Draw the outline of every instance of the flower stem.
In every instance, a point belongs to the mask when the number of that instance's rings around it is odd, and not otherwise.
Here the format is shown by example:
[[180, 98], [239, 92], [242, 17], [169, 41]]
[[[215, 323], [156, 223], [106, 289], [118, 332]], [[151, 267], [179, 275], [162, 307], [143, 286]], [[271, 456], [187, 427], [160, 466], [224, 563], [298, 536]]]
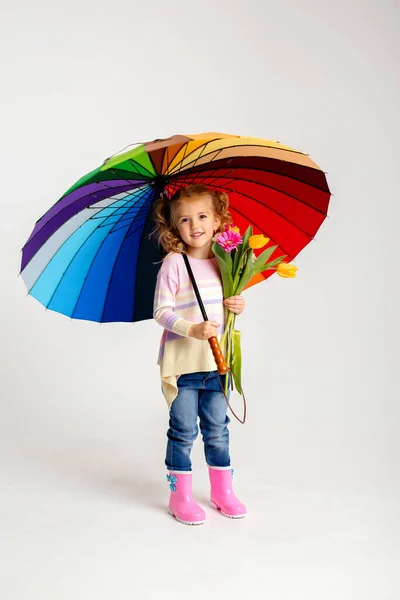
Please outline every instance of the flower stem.
[[222, 349], [225, 343], [226, 339], [226, 338], [229, 332], [229, 329], [231, 325], [231, 323], [235, 315], [236, 314], [232, 312], [228, 309], [226, 309], [225, 328], [224, 332], [222, 335], [220, 343]]
[[[233, 335], [232, 335], [235, 324], [236, 314], [230, 311], [226, 319], [226, 323], [225, 330], [220, 343], [225, 360], [229, 367], [231, 367], [231, 363], [233, 351]], [[229, 382], [228, 374], [225, 381], [225, 393], [227, 396], [228, 387]]]

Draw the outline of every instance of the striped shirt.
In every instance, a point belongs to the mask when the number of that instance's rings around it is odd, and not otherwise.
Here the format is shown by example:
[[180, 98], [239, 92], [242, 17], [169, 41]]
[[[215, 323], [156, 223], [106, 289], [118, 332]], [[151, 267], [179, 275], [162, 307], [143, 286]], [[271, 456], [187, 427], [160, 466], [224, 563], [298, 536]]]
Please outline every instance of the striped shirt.
[[[188, 331], [192, 324], [204, 321], [182, 254], [178, 252], [171, 252], [164, 259], [157, 276], [154, 298], [153, 316], [157, 323], [164, 328], [161, 338], [157, 363], [160, 367], [161, 385], [163, 393], [169, 407], [178, 394], [177, 379], [183, 373], [214, 371], [217, 367], [208, 340], [199, 340], [188, 336]], [[195, 259], [187, 255], [209, 320], [216, 320], [220, 325], [217, 333], [219, 342], [225, 326], [225, 308], [223, 304], [223, 289], [221, 275], [216, 257], [209, 259]]]

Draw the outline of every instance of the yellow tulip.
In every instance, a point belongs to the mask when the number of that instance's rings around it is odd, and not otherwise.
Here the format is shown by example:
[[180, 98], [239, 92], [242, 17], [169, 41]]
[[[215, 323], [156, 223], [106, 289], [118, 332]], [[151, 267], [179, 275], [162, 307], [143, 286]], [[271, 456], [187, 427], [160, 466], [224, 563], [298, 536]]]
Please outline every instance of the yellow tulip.
[[259, 249], [266, 245], [269, 242], [270, 238], [268, 238], [262, 235], [254, 235], [249, 238], [249, 246], [253, 249]]
[[240, 234], [240, 230], [239, 227], [235, 226], [229, 226], [229, 230], [232, 231], [236, 232], [236, 233]]
[[282, 262], [277, 266], [276, 270], [278, 274], [282, 277], [287, 278], [294, 278], [296, 275], [296, 271], [299, 269], [294, 265], [283, 262]]

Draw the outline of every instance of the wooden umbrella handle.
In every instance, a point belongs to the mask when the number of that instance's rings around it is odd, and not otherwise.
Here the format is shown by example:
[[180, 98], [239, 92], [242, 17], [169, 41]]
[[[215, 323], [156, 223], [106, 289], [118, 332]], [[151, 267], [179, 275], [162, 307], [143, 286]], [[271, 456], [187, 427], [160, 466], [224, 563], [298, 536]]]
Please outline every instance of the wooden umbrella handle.
[[225, 374], [229, 371], [229, 367], [225, 361], [217, 336], [213, 336], [208, 339], [209, 344], [213, 353], [214, 358], [217, 366], [218, 374]]
[[[222, 353], [218, 338], [214, 336], [208, 339], [210, 347], [211, 347], [215, 361], [217, 365], [218, 374], [221, 375], [227, 374], [229, 370], [230, 371], [235, 380], [236, 389], [239, 389], [238, 384], [237, 378], [235, 374], [229, 367], [225, 361], [224, 357]], [[223, 394], [226, 400], [228, 406], [232, 413], [235, 417], [240, 423], [244, 424], [246, 420], [246, 411], [247, 413], [246, 400], [242, 389], [240, 386], [244, 406], [243, 419], [239, 418], [232, 408], [227, 397], [219, 376], [219, 383]]]

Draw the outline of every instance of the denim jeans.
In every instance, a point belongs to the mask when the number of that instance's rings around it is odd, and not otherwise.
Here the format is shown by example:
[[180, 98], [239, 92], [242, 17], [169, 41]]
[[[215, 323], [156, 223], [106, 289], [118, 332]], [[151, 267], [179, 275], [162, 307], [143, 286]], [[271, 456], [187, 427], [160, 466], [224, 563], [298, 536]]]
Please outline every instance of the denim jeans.
[[[219, 375], [216, 371], [187, 373], [179, 376], [177, 382], [178, 394], [172, 403], [169, 414], [169, 428], [167, 432], [167, 444], [165, 464], [170, 471], [191, 471], [191, 466], [190, 454], [199, 430], [197, 422], [199, 416], [200, 428], [204, 444], [204, 451], [207, 465], [217, 467], [230, 467], [228, 424], [231, 422], [227, 414], [227, 403], [219, 382], [218, 377], [222, 378], [220, 384], [224, 387], [226, 375]], [[228, 400], [230, 396], [230, 390], [228, 386]]]

